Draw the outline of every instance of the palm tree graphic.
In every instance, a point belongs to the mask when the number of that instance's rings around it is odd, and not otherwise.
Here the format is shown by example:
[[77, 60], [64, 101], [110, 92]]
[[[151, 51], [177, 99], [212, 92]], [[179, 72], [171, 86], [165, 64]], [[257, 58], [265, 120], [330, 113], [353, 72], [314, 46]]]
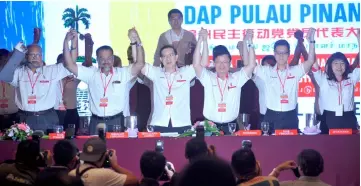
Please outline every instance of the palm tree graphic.
[[88, 30], [90, 23], [90, 19], [91, 17], [86, 8], [78, 8], [78, 5], [76, 5], [76, 9], [69, 8], [65, 9], [62, 16], [62, 20], [64, 21], [64, 27], [66, 28], [70, 28], [68, 27], [75, 29], [80, 35], [80, 39], [82, 40], [84, 39], [84, 35], [79, 32], [79, 21], [81, 21], [84, 25], [86, 30], [87, 28]]

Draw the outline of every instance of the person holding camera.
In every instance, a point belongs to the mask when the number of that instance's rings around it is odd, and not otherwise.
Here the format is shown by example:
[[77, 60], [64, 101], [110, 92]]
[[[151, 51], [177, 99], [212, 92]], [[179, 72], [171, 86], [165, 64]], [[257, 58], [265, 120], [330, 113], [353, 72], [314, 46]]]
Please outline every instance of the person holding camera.
[[237, 175], [237, 185], [240, 186], [269, 186], [273, 185], [275, 186], [280, 185], [278, 181], [275, 177], [271, 176], [261, 176], [261, 169], [258, 161], [256, 161], [256, 158], [253, 152], [250, 148], [243, 148], [233, 153], [232, 158], [231, 164], [234, 170]]
[[[91, 138], [87, 140], [83, 147], [83, 150], [80, 154], [80, 160], [84, 160], [84, 164], [82, 164], [75, 169], [70, 172], [68, 175], [81, 178], [85, 186], [108, 186], [117, 185], [119, 186], [134, 185], [138, 183], [137, 177], [128, 170], [123, 168], [118, 165], [116, 151], [112, 149], [113, 150], [107, 150], [105, 141], [99, 138]], [[108, 160], [112, 169], [104, 168], [104, 165]]]
[[[1, 185], [35, 185], [35, 181], [38, 174], [40, 170], [39, 167], [45, 166], [51, 163], [45, 161], [51, 159], [51, 155], [49, 152], [42, 154], [40, 151], [40, 146], [38, 141], [32, 140], [26, 140], [21, 142], [20, 142], [17, 148], [16, 154], [15, 161], [11, 161], [5, 162], [0, 165], [0, 181]], [[46, 154], [45, 158], [44, 154]]]
[[162, 153], [154, 151], [145, 151], [141, 157], [140, 162], [140, 167], [143, 177], [140, 182], [139, 186], [158, 186], [160, 185], [158, 181], [160, 181], [165, 172], [168, 180], [169, 176], [167, 171], [165, 169], [167, 163], [166, 159]]
[[323, 171], [324, 167], [324, 163], [323, 159], [321, 155], [318, 151], [311, 149], [304, 149], [298, 156], [297, 160], [298, 166], [297, 166], [296, 162], [292, 161], [287, 161], [282, 163], [272, 170], [270, 176], [278, 177], [282, 171], [289, 170], [293, 169], [297, 177], [300, 177], [296, 180], [292, 181], [287, 181], [281, 182], [281, 186], [318, 186], [330, 186], [321, 180], [319, 176]]

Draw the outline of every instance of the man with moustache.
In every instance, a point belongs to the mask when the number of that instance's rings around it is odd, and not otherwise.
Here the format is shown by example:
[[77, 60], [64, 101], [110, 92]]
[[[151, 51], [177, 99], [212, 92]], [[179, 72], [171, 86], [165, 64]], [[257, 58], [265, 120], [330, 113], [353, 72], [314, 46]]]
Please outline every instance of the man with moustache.
[[65, 61], [64, 65], [80, 80], [88, 84], [90, 99], [89, 99], [92, 115], [89, 128], [91, 134], [97, 134], [96, 127], [98, 123], [105, 123], [107, 128], [111, 130], [116, 125], [122, 125], [124, 131], [124, 117], [123, 113], [125, 106], [126, 95], [129, 95], [129, 90], [127, 87], [129, 81], [140, 72], [144, 65], [144, 50], [137, 32], [134, 28], [128, 31], [128, 36], [132, 43], [136, 43], [137, 49], [137, 55], [138, 55], [136, 63], [128, 67], [118, 68], [120, 67], [113, 67], [114, 59], [113, 49], [109, 46], [103, 46], [97, 49], [96, 54], [99, 68], [90, 68], [78, 65], [72, 60], [69, 48], [69, 41], [77, 35], [76, 31], [72, 30], [68, 32], [64, 40], [63, 49], [63, 53]]

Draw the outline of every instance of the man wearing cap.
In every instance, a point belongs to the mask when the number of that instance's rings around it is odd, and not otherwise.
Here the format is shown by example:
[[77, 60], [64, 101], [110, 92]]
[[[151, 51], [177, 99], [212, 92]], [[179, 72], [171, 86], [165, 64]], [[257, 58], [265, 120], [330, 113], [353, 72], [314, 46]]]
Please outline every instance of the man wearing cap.
[[[204, 68], [201, 64], [207, 64], [203, 61], [208, 59], [208, 47], [207, 38], [208, 34], [206, 30], [202, 28], [199, 35], [199, 39], [194, 54], [193, 64], [198, 78], [204, 87], [205, 96], [204, 97], [204, 106], [203, 113], [206, 118], [216, 123], [218, 128], [219, 128], [226, 134], [233, 132], [228, 129], [228, 123], [235, 123], [236, 127], [236, 120], [238, 116], [240, 104], [241, 87], [249, 80], [256, 65], [255, 58], [249, 58], [249, 64], [236, 73], [229, 73], [231, 59], [231, 55], [226, 47], [222, 45], [216, 46], [213, 50], [213, 59], [215, 63], [215, 73]], [[253, 32], [248, 29], [244, 41], [249, 43], [249, 51], [254, 53], [252, 42]], [[203, 41], [203, 46], [202, 59], [200, 55], [200, 49]]]
[[[91, 138], [84, 144], [82, 153], [80, 155], [80, 160], [84, 161], [84, 163], [69, 173], [70, 176], [81, 177], [82, 180], [85, 186], [104, 186], [117, 185], [121, 186], [126, 185], [134, 185], [138, 183], [138, 181], [134, 174], [118, 165], [117, 160], [116, 151], [113, 149], [108, 151], [107, 149], [105, 141], [99, 138]], [[112, 169], [103, 168], [106, 157], [109, 157], [110, 164]]]

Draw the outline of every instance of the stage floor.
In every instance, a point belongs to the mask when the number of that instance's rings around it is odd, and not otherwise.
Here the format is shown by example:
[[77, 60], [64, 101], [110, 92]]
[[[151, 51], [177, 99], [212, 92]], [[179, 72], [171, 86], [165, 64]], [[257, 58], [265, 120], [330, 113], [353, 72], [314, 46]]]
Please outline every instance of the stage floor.
[[[280, 163], [287, 160], [296, 160], [298, 154], [301, 150], [310, 148], [318, 150], [322, 154], [325, 163], [324, 168], [324, 173], [320, 176], [325, 182], [334, 186], [349, 186], [360, 185], [360, 135], [341, 136], [315, 135], [317, 136], [288, 136], [244, 137], [227, 136], [217, 137], [206, 137], [207, 144], [215, 145], [218, 156], [230, 161], [233, 152], [241, 147], [242, 140], [251, 140], [253, 144], [252, 148], [255, 153], [257, 160], [260, 161], [264, 176], [270, 173], [272, 169]], [[155, 142], [160, 139], [164, 141], [164, 153], [168, 161], [171, 161], [175, 166], [176, 170], [181, 170], [183, 166], [187, 163], [184, 154], [185, 145], [189, 138], [150, 138], [148, 139], [117, 139], [107, 140], [108, 149], [116, 149], [118, 158], [118, 162], [121, 166], [133, 171], [136, 175], [141, 176], [140, 172], [139, 163], [141, 154], [146, 150], [153, 150], [155, 147]], [[0, 162], [14, 157], [16, 147], [16, 143], [11, 141], [0, 141]], [[42, 149], [51, 149], [55, 143], [55, 140], [41, 140]], [[294, 179], [292, 171], [283, 172], [279, 178], [281, 181]], [[77, 146], [81, 149], [86, 139], [75, 139]]]

